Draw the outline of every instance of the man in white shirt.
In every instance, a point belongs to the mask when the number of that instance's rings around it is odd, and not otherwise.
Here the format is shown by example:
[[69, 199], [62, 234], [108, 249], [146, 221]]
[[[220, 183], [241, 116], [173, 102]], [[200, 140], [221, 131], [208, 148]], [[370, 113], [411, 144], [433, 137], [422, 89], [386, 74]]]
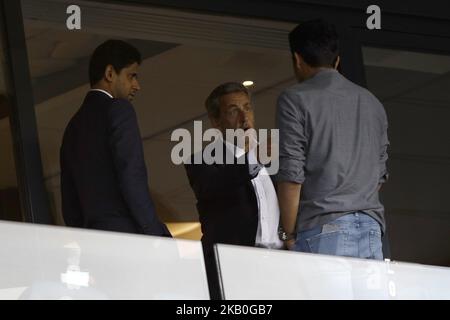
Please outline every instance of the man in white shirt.
[[[275, 248], [281, 248], [283, 244], [278, 238], [279, 210], [276, 193], [271, 180], [264, 167], [256, 161], [256, 148], [249, 151], [249, 144], [244, 148], [238, 148], [234, 143], [220, 141], [215, 141], [223, 147], [223, 159], [235, 158], [235, 162], [230, 164], [226, 161], [207, 164], [203, 161], [199, 164], [186, 164], [186, 169], [190, 184], [195, 194], [203, 236], [202, 241], [204, 249], [208, 275], [210, 281], [216, 272], [214, 264], [213, 245], [218, 243]], [[254, 128], [254, 116], [249, 94], [246, 87], [239, 83], [231, 82], [220, 85], [212, 91], [205, 103], [212, 127], [219, 129], [225, 137], [227, 129], [241, 129], [246, 130]], [[210, 287], [212, 298], [216, 298], [214, 291]]]
[[[272, 181], [267, 170], [264, 166], [258, 166], [259, 170], [256, 175], [251, 181], [256, 197], [258, 208], [258, 224], [255, 242], [255, 246], [276, 249], [283, 247], [283, 243], [279, 239], [277, 232], [280, 218], [280, 212], [278, 204], [277, 195]], [[238, 159], [246, 153], [245, 149], [243, 149], [225, 140], [220, 141], [225, 144], [228, 151], [234, 154], [235, 158]], [[252, 148], [246, 152], [249, 165], [258, 164], [257, 148]], [[254, 145], [257, 145], [257, 141], [255, 141]], [[251, 170], [249, 167], [249, 172], [251, 175]]]

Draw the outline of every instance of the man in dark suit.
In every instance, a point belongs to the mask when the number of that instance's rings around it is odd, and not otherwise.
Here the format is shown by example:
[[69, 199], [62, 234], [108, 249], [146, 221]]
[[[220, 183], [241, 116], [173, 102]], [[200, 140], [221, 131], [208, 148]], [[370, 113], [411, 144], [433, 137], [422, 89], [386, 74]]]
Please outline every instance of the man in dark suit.
[[62, 206], [64, 220], [67, 226], [75, 227], [161, 236], [170, 236], [168, 229], [158, 219], [148, 188], [146, 166], [144, 160], [143, 148], [135, 111], [130, 102], [140, 88], [137, 78], [137, 71], [141, 61], [141, 56], [137, 49], [125, 42], [117, 40], [108, 40], [95, 49], [90, 61], [89, 72], [91, 89], [87, 94], [81, 107], [70, 121], [65, 131], [60, 154]]
[[[220, 243], [249, 246], [262, 246], [272, 248], [279, 248], [281, 244], [278, 238], [277, 231], [279, 219], [279, 210], [274, 186], [264, 167], [256, 161], [255, 149], [251, 150], [249, 142], [241, 148], [232, 141], [224, 139], [214, 141], [223, 151], [221, 161], [195, 163], [194, 155], [190, 163], [185, 165], [190, 184], [195, 194], [197, 201], [197, 206], [203, 235], [202, 240], [210, 288], [210, 294], [213, 299], [218, 299], [220, 295], [214, 259], [213, 244]], [[229, 82], [221, 85], [214, 89], [205, 102], [212, 127], [216, 128], [225, 136], [228, 129], [234, 130], [239, 129], [246, 131], [254, 128], [254, 117], [249, 94], [246, 88], [240, 83]], [[228, 159], [233, 159], [233, 163], [229, 163]]]

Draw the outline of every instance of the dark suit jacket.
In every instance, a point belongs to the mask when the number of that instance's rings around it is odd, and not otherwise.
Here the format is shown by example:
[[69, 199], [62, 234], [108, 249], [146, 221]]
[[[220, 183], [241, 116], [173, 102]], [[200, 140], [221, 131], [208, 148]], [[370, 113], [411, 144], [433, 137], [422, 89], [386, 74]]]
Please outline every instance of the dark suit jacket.
[[[204, 163], [200, 164], [193, 164], [193, 158], [190, 164], [185, 165], [190, 184], [195, 194], [197, 201], [197, 206], [203, 235], [202, 240], [203, 244], [211, 247], [215, 243], [221, 243], [254, 246], [256, 236], [258, 221], [258, 205], [254, 189], [251, 181], [257, 174], [260, 168], [256, 165], [250, 174], [246, 155], [245, 158], [245, 164], [219, 164], [215, 163], [210, 165]], [[224, 145], [224, 159], [227, 151]]]
[[113, 231], [165, 236], [171, 235], [165, 225], [158, 220], [149, 192], [141, 138], [134, 108], [129, 101], [122, 99], [112, 99], [104, 93], [96, 91], [89, 91], [80, 109], [73, 117], [66, 128], [60, 153], [62, 205], [63, 214], [66, 225], [71, 226]]
[[258, 206], [255, 192], [251, 180], [258, 174], [260, 167], [251, 165], [251, 171], [245, 154], [245, 164], [225, 164], [228, 150], [223, 143], [224, 157], [223, 164], [194, 164], [194, 155], [191, 160], [191, 164], [185, 165], [189, 181], [197, 200], [197, 206], [203, 235], [202, 241], [211, 300], [222, 299], [213, 245], [217, 243], [221, 243], [239, 245], [254, 246], [256, 237], [258, 222]]

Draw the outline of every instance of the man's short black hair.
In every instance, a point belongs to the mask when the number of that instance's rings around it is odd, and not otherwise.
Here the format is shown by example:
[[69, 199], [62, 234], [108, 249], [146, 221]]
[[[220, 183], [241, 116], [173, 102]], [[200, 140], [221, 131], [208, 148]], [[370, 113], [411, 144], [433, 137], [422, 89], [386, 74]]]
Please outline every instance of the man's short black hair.
[[108, 65], [112, 65], [116, 73], [118, 73], [124, 68], [134, 63], [141, 64], [141, 55], [135, 47], [121, 40], [107, 40], [95, 49], [90, 59], [89, 70], [89, 76], [91, 87], [97, 83], [103, 78], [105, 70]]
[[339, 44], [337, 32], [334, 25], [320, 19], [308, 21], [300, 24], [289, 33], [289, 41], [292, 54], [296, 53], [300, 54], [305, 62], [312, 67], [324, 67], [322, 66], [334, 67], [339, 51]]

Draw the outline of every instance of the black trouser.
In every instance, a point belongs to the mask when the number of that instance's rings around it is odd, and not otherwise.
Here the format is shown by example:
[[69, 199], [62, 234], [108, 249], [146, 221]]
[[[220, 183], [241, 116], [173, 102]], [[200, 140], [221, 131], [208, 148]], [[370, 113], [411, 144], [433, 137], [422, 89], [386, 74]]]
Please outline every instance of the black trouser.
[[207, 276], [208, 284], [210, 295], [210, 300], [222, 300], [219, 281], [218, 270], [216, 264], [213, 246], [208, 244], [203, 243], [203, 249]]

